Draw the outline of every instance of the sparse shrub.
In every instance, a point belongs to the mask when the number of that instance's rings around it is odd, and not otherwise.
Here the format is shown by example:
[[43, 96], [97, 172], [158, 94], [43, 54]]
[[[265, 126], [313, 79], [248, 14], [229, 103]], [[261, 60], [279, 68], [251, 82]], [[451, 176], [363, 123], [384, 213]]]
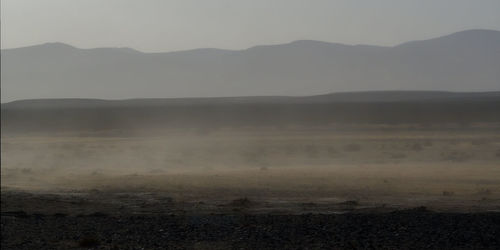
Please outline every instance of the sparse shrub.
[[337, 155], [338, 153], [335, 147], [331, 146], [328, 146], [326, 149], [327, 152], [330, 157], [333, 157]]
[[471, 143], [471, 145], [477, 146], [484, 145], [488, 143], [486, 140], [482, 139], [483, 140], [479, 139], [477, 140], [473, 140], [469, 143]]
[[186, 150], [181, 151], [181, 153], [180, 153], [182, 158], [185, 159], [189, 159], [193, 157], [194, 153], [192, 150], [184, 149]]
[[493, 192], [489, 189], [484, 188], [480, 189], [477, 191], [477, 195], [491, 195], [492, 193]]
[[349, 200], [339, 203], [338, 204], [340, 207], [341, 208], [345, 210], [352, 210], [356, 208], [359, 204], [359, 202], [355, 200]]
[[410, 148], [410, 149], [415, 151], [419, 151], [423, 150], [423, 146], [422, 145], [418, 143], [415, 143], [411, 145]]
[[90, 190], [89, 189], [89, 194], [95, 194], [93, 195], [100, 194], [101, 194], [101, 191], [98, 189], [94, 188]]
[[317, 157], [318, 153], [318, 150], [316, 146], [314, 145], [306, 145], [304, 149], [304, 150], [306, 154], [309, 158], [313, 158]]
[[88, 248], [89, 247], [95, 247], [100, 245], [100, 243], [96, 236], [84, 236], [78, 243], [79, 246], [82, 247]]
[[346, 201], [339, 203], [339, 205], [350, 206], [358, 206], [359, 204], [359, 202], [355, 200], [349, 200], [347, 201]]
[[101, 212], [95, 212], [90, 214], [87, 216], [96, 217], [108, 217], [108, 214]]
[[353, 152], [360, 151], [361, 150], [361, 146], [358, 144], [348, 144], [343, 147], [344, 152], [345, 151], [349, 152]]
[[195, 130], [194, 134], [198, 136], [206, 136], [212, 133], [213, 132], [213, 128], [207, 127], [202, 127], [204, 128], [199, 128]]
[[25, 211], [21, 210], [17, 211], [10, 211], [2, 212], [2, 216], [11, 216], [19, 218], [28, 218], [29, 216]]
[[288, 144], [284, 147], [284, 149], [283, 150], [286, 155], [295, 155], [297, 153], [298, 149], [296, 145]]
[[406, 155], [402, 153], [392, 153], [391, 156], [391, 158], [396, 159], [401, 159], [406, 157]]
[[456, 151], [453, 151], [449, 152], [445, 152], [441, 153], [442, 158], [445, 160], [457, 162], [463, 162], [469, 160], [472, 156], [471, 154], [464, 152]]
[[317, 206], [317, 204], [313, 202], [307, 202], [300, 204], [305, 207], [313, 207]]
[[148, 172], [152, 174], [157, 174], [164, 173], [164, 170], [159, 168], [155, 169], [153, 169]]
[[468, 129], [472, 127], [472, 124], [470, 122], [464, 121], [460, 121], [459, 123], [458, 121], [458, 126], [463, 129]]
[[444, 196], [454, 196], [455, 193], [451, 191], [443, 191], [442, 194]]
[[419, 206], [419, 207], [408, 209], [405, 211], [410, 212], [431, 212], [427, 207], [423, 206]]
[[246, 197], [243, 198], [237, 199], [236, 199], [230, 202], [230, 205], [236, 207], [241, 208], [245, 208], [249, 207], [254, 203], [251, 201]]
[[257, 148], [254, 148], [249, 151], [243, 153], [243, 157], [245, 158], [246, 162], [251, 163], [258, 164], [262, 164], [262, 163], [267, 155], [266, 151], [264, 148], [260, 147], [255, 147]]
[[32, 173], [32, 169], [30, 168], [24, 168], [20, 171], [24, 174], [31, 174]]

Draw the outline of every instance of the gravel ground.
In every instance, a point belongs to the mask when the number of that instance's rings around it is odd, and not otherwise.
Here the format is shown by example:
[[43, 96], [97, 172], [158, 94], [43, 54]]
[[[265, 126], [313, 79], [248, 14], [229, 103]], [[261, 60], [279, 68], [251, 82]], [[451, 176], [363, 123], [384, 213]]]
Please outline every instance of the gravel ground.
[[75, 248], [94, 249], [500, 249], [500, 213], [435, 213], [422, 208], [407, 210], [379, 213], [313, 214], [293, 215], [259, 214], [148, 215], [136, 216], [116, 216], [99, 213], [79, 216], [59, 214], [48, 215], [19, 212], [2, 212], [1, 223], [1, 249], [71, 249]]

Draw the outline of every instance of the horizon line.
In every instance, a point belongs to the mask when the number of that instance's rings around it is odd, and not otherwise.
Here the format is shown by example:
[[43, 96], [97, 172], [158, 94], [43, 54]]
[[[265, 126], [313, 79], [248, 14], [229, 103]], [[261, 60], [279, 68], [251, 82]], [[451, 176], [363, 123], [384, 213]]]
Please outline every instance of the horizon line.
[[234, 52], [244, 51], [259, 47], [264, 47], [290, 44], [303, 41], [317, 42], [335, 45], [353, 46], [368, 46], [386, 48], [392, 48], [400, 46], [411, 42], [424, 41], [436, 39], [453, 35], [465, 32], [480, 31], [496, 32], [500, 32], [500, 30], [490, 29], [484, 29], [479, 28], [475, 29], [467, 29], [445, 34], [444, 35], [423, 39], [418, 40], [414, 40], [398, 43], [394, 45], [390, 46], [367, 44], [361, 43], [351, 44], [310, 39], [298, 39], [283, 43], [269, 44], [264, 44], [256, 45], [241, 49], [227, 49], [211, 47], [202, 47], [189, 49], [179, 50], [165, 51], [147, 52], [136, 49], [128, 46], [124, 47], [97, 47], [85, 48], [77, 47], [69, 43], [57, 41], [52, 42], [48, 42], [24, 46], [19, 47], [1, 48], [0, 51], [9, 50], [13, 50], [34, 47], [46, 45], [55, 45], [57, 44], [70, 47], [76, 49], [84, 50], [105, 49], [125, 49], [134, 51], [145, 54], [162, 54], [183, 52], [201, 50], [216, 50]]
[[142, 100], [168, 100], [191, 99], [219, 99], [242, 98], [295, 98], [312, 97], [316, 97], [339, 94], [350, 94], [373, 93], [437, 93], [460, 94], [475, 94], [492, 93], [496, 93], [500, 94], [500, 90], [482, 91], [457, 91], [435, 90], [368, 90], [366, 91], [349, 91], [329, 92], [324, 94], [304, 95], [266, 95], [232, 96], [222, 96], [204, 97], [200, 96], [184, 97], [139, 97], [125, 98], [115, 99], [97, 98], [75, 97], [60, 97], [38, 98], [33, 98], [19, 99], [11, 101], [5, 102], [0, 102], [0, 104], [7, 104], [15, 102], [26, 101], [33, 101], [56, 100], [84, 100], [107, 101], [119, 101]]

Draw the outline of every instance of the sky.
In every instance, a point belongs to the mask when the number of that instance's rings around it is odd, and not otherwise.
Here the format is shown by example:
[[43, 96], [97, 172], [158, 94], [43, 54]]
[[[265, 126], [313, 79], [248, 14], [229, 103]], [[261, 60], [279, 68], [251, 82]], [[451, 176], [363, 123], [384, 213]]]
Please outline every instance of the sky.
[[432, 38], [468, 29], [489, 29], [500, 30], [500, 0], [298, 0], [104, 0], [1, 0], [1, 48], [15, 48], [50, 42], [62, 42], [81, 48], [110, 47], [128, 47], [147, 52], [165, 52], [207, 47], [239, 50], [257, 45], [286, 43], [291, 41], [304, 39], [351, 44], [365, 44], [390, 46], [409, 41]]

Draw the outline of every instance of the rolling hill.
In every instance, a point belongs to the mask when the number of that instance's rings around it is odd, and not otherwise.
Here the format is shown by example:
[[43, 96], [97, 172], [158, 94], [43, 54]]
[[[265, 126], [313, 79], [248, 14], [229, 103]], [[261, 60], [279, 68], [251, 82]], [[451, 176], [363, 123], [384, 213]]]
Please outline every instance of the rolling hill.
[[109, 100], [91, 99], [41, 99], [23, 100], [2, 104], [1, 109], [2, 131], [3, 135], [11, 133], [84, 131], [91, 132], [117, 130], [122, 131], [176, 128], [212, 129], [217, 128], [281, 127], [286, 126], [309, 128], [332, 128], [340, 124], [346, 125], [381, 124], [412, 124], [428, 126], [452, 124], [462, 126], [477, 123], [500, 123], [500, 92], [476, 92], [472, 93], [417, 91], [379, 91], [375, 92], [351, 92], [312, 96], [296, 97], [277, 96], [273, 97], [186, 98]]

